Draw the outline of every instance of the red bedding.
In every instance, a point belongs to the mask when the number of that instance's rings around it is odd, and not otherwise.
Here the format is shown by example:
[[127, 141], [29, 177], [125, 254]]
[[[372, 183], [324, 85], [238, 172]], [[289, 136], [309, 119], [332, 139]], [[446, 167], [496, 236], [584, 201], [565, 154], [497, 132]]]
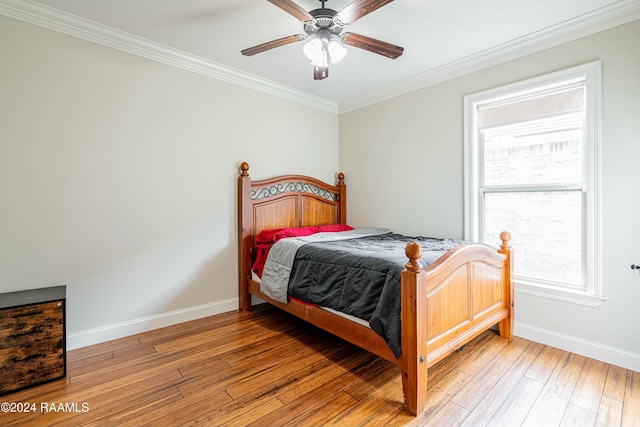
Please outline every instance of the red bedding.
[[321, 232], [335, 232], [352, 230], [354, 228], [346, 224], [329, 224], [317, 226], [288, 228], [272, 229], [263, 230], [256, 238], [256, 257], [252, 269], [259, 277], [262, 277], [262, 273], [270, 248], [279, 240], [283, 238], [306, 236]]

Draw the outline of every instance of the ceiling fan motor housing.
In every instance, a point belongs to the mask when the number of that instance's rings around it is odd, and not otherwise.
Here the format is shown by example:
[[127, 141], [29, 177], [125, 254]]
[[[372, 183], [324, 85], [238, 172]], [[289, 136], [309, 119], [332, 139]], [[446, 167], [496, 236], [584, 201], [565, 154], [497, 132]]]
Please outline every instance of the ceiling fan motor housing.
[[337, 17], [338, 12], [332, 9], [326, 8], [319, 8], [308, 12], [315, 18], [311, 21], [305, 22], [304, 29], [308, 36], [323, 30], [327, 31], [332, 34], [339, 35], [342, 31], [345, 25], [341, 23]]

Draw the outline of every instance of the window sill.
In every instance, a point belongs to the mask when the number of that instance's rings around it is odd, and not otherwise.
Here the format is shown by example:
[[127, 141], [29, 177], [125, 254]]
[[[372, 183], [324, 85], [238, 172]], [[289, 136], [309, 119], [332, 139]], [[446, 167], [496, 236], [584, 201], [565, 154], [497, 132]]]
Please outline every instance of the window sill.
[[585, 292], [567, 290], [547, 287], [540, 285], [536, 285], [529, 282], [525, 282], [514, 280], [515, 291], [519, 293], [541, 297], [591, 307], [595, 307], [601, 305], [606, 299], [605, 297]]

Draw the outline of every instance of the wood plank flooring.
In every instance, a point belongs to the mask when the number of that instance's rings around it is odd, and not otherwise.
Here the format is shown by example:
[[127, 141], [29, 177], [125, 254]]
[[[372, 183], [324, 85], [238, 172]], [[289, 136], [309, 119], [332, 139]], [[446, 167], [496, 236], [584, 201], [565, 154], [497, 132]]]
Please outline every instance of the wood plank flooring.
[[489, 330], [429, 370], [429, 392], [426, 413], [416, 419], [403, 410], [400, 368], [264, 304], [250, 313], [231, 312], [68, 352], [68, 378], [0, 397], [0, 402], [8, 402], [16, 412], [0, 411], [0, 426], [362, 426], [640, 426], [640, 373], [628, 370], [519, 338], [508, 341]]

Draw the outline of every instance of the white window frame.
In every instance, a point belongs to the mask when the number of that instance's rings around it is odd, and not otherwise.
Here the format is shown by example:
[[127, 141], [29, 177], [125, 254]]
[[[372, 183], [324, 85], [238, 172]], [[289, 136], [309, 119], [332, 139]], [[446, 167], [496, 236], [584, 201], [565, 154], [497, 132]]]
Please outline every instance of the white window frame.
[[[464, 186], [465, 207], [464, 212], [464, 234], [466, 240], [477, 241], [481, 240], [482, 218], [482, 197], [480, 193], [481, 178], [479, 118], [478, 110], [480, 106], [558, 85], [563, 85], [573, 80], [586, 82], [586, 133], [584, 141], [586, 145], [585, 157], [586, 183], [585, 193], [586, 199], [584, 215], [586, 239], [585, 260], [585, 290], [573, 290], [546, 283], [528, 281], [514, 273], [514, 280], [516, 292], [589, 306], [596, 306], [604, 301], [601, 276], [600, 209], [601, 168], [600, 164], [601, 118], [601, 64], [599, 60], [590, 63], [553, 73], [466, 96], [464, 98], [464, 169], [465, 173]], [[514, 247], [514, 257], [518, 256], [517, 247]]]

